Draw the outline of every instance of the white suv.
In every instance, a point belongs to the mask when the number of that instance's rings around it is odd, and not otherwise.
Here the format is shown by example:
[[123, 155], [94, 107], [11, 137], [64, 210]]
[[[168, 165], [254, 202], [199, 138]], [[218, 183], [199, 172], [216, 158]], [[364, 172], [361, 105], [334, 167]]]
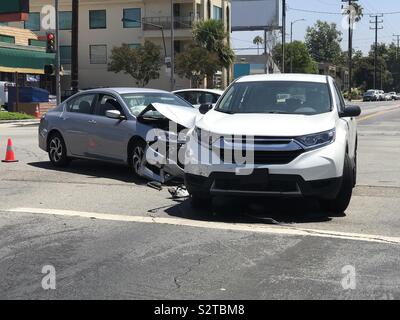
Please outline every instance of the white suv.
[[358, 106], [346, 106], [340, 91], [332, 78], [328, 76], [297, 74], [275, 74], [246, 76], [234, 82], [225, 92], [214, 109], [207, 112], [191, 131], [187, 145], [185, 164], [185, 181], [193, 206], [202, 206], [209, 203], [214, 195], [235, 195], [298, 197], [313, 197], [319, 200], [323, 209], [334, 213], [344, 212], [348, 207], [356, 181], [357, 169], [357, 134], [355, 118], [362, 112]]

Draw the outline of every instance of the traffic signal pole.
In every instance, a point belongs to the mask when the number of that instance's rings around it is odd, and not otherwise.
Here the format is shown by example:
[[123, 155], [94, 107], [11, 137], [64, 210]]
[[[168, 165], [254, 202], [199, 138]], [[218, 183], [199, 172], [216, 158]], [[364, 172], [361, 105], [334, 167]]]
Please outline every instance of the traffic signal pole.
[[61, 102], [61, 86], [60, 71], [61, 67], [60, 62], [60, 55], [59, 30], [59, 0], [55, 0], [55, 9], [56, 13], [55, 22], [56, 26], [55, 35], [56, 58], [55, 74], [56, 80], [56, 98], [57, 104], [58, 106]]

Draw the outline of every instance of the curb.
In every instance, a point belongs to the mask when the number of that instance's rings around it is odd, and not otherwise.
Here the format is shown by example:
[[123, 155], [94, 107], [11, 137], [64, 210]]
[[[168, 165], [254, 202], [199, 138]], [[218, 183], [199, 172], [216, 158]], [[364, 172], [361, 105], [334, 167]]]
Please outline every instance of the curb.
[[0, 120], [0, 124], [4, 124], [21, 123], [33, 123], [31, 122], [35, 123], [38, 122], [39, 124], [40, 120], [41, 119], [27, 119], [23, 120]]

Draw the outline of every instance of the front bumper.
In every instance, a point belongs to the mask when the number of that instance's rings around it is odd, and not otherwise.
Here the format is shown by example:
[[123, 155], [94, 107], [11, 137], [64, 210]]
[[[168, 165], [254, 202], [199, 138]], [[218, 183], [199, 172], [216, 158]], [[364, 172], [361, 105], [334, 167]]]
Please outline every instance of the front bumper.
[[305, 181], [301, 176], [295, 175], [268, 175], [266, 178], [266, 183], [260, 183], [250, 184], [246, 182], [247, 176], [239, 176], [232, 173], [220, 173], [213, 173], [208, 177], [201, 176], [190, 174], [185, 174], [185, 184], [190, 194], [194, 194], [206, 196], [213, 195], [222, 195], [259, 196], [282, 197], [316, 197], [324, 199], [332, 199], [336, 198], [342, 183], [342, 178], [338, 178], [310, 181]]

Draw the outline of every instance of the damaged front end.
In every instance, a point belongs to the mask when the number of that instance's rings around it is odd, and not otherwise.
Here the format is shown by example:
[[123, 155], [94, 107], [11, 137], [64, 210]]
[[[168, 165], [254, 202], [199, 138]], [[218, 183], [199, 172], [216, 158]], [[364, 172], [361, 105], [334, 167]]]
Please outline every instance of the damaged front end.
[[147, 145], [146, 150], [139, 173], [143, 177], [153, 181], [164, 183], [176, 179], [183, 180], [184, 176], [184, 161], [185, 147], [187, 140], [187, 133], [195, 124], [198, 118], [201, 116], [197, 109], [166, 104], [154, 103], [145, 108], [137, 117], [137, 121], [141, 124], [145, 125], [150, 128], [146, 133], [146, 141]]

